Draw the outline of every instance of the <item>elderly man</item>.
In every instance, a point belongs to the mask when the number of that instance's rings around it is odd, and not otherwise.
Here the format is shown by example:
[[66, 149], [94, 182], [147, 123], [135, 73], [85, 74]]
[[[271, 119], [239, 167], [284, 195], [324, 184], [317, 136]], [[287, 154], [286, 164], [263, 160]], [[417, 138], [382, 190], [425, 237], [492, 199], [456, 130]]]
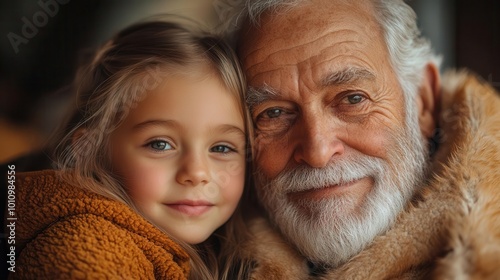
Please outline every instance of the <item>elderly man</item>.
[[[404, 275], [426, 277], [439, 257], [462, 254], [463, 266], [453, 277], [459, 275], [497, 277], [500, 258], [500, 223], [494, 213], [499, 213], [500, 177], [496, 169], [500, 163], [500, 132], [499, 99], [491, 88], [465, 73], [448, 75], [442, 88], [438, 67], [439, 59], [432, 53], [429, 43], [421, 38], [416, 25], [415, 14], [403, 1], [367, 0], [281, 0], [267, 1], [254, 0], [246, 2], [246, 21], [239, 33], [238, 52], [249, 83], [248, 103], [255, 124], [256, 136], [256, 187], [258, 196], [271, 221], [283, 236], [300, 254], [284, 249], [284, 269], [280, 273], [278, 257], [258, 257], [257, 266], [261, 275], [272, 277], [298, 277], [291, 262], [302, 269], [301, 256], [308, 261], [309, 271], [303, 273], [325, 275], [342, 265], [346, 274], [330, 274], [340, 277], [400, 277]], [[480, 228], [468, 223], [475, 254], [470, 255], [474, 260], [468, 259], [452, 241], [460, 226], [473, 220], [480, 220], [487, 225]], [[261, 242], [269, 231], [254, 228], [261, 246], [248, 246], [260, 256], [279, 249], [272, 240], [263, 246]], [[436, 147], [433, 137], [441, 143], [437, 153], [433, 153]], [[378, 274], [372, 274], [381, 266], [388, 268]], [[409, 273], [419, 267], [425, 267], [422, 272]], [[434, 271], [448, 270], [443, 265]], [[490, 251], [484, 252], [487, 243]], [[265, 269], [266, 262], [271, 268]]]

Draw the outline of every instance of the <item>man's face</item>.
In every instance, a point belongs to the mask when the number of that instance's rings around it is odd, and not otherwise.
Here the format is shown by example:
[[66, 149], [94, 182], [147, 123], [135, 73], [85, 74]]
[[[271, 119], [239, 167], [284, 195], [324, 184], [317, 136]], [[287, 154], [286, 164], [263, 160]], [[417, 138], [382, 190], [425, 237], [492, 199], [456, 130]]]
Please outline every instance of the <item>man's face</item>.
[[[411, 193], [417, 179], [422, 172], [423, 150], [418, 127], [407, 128], [403, 93], [391, 64], [381, 30], [373, 15], [369, 1], [348, 1], [314, 0], [302, 4], [281, 14], [264, 14], [259, 28], [250, 28], [241, 33], [240, 56], [250, 85], [250, 105], [256, 130], [257, 191], [264, 205], [285, 235], [305, 254], [314, 261], [335, 264], [361, 248], [390, 223]], [[327, 248], [327, 244], [309, 244], [305, 239], [322, 239], [340, 246]], [[339, 251], [328, 254], [313, 246], [346, 252], [346, 256], [338, 257]], [[310, 222], [302, 235], [296, 228]], [[400, 173], [416, 173], [407, 176]], [[351, 238], [357, 234], [362, 237]], [[341, 258], [336, 261], [330, 258]]]

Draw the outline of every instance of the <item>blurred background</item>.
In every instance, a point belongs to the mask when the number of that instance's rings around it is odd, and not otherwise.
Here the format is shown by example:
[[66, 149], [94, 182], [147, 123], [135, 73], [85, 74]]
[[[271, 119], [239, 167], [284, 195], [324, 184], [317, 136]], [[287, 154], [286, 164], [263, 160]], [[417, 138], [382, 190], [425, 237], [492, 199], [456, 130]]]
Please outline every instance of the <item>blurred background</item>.
[[[44, 145], [47, 138], [63, 117], [68, 103], [73, 101], [72, 96], [65, 88], [71, 81], [77, 66], [83, 59], [83, 54], [101, 44], [120, 29], [136, 21], [160, 13], [172, 13], [188, 17], [204, 23], [210, 28], [218, 28], [239, 0], [150, 0], [146, 1], [130, 0], [19, 0], [15, 1], [1, 1], [0, 6], [0, 111], [0, 163], [27, 153]], [[408, 3], [415, 8], [419, 19], [419, 25], [424, 35], [430, 39], [438, 53], [444, 56], [443, 69], [454, 67], [468, 67], [500, 89], [500, 16], [500, 2], [492, 0], [466, 1], [438, 0], [413, 0]]]

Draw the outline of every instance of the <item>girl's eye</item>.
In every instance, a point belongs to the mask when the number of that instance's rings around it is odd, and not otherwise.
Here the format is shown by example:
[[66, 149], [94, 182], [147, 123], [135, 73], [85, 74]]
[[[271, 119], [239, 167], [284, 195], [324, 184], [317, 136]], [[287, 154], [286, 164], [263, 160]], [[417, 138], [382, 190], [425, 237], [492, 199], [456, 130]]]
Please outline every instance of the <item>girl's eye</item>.
[[227, 154], [225, 153], [235, 152], [235, 149], [225, 145], [217, 145], [211, 148], [210, 147], [210, 151], [216, 153], [220, 153]]
[[155, 150], [160, 151], [164, 151], [173, 149], [172, 148], [172, 147], [167, 141], [161, 140], [155, 140], [148, 143], [149, 147], [150, 147]]
[[346, 97], [349, 104], [357, 104], [363, 101], [364, 99], [364, 97], [363, 96], [358, 94], [353, 94], [355, 95], [350, 95]]

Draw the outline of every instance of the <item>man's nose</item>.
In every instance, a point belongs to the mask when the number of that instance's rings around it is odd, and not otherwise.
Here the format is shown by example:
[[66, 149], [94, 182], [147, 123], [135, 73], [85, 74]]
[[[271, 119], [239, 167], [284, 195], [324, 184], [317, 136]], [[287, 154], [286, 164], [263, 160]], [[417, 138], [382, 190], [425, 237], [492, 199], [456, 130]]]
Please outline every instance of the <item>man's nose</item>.
[[298, 144], [294, 152], [294, 159], [299, 163], [305, 163], [312, 167], [319, 168], [327, 166], [334, 156], [339, 156], [344, 153], [345, 145], [338, 137], [339, 126], [331, 123], [320, 117], [314, 117], [307, 120], [305, 120], [301, 129], [302, 133], [298, 140]]
[[196, 186], [200, 184], [207, 184], [209, 181], [209, 170], [207, 160], [202, 156], [190, 153], [183, 155], [180, 165], [176, 175], [176, 179], [179, 184], [187, 186]]

